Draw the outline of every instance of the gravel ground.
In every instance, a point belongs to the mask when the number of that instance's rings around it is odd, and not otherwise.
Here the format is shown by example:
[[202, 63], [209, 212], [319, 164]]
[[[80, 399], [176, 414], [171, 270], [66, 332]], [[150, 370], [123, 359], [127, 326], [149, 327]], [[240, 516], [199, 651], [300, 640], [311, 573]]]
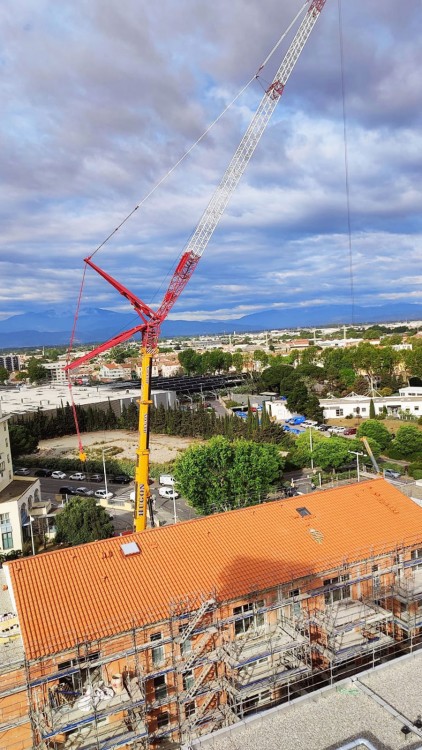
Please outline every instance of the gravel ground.
[[[138, 442], [137, 433], [123, 430], [114, 430], [110, 431], [99, 431], [81, 434], [84, 447], [95, 446], [99, 448], [103, 448], [108, 445], [118, 446], [124, 450], [115, 457], [135, 459]], [[190, 445], [201, 441], [190, 438], [155, 434], [150, 436], [150, 458], [153, 463], [163, 463], [174, 460]], [[65, 437], [39, 441], [40, 455], [53, 457], [74, 458], [78, 451], [77, 436], [65, 436]]]
[[[246, 723], [240, 723], [192, 743], [192, 748], [206, 748], [210, 750], [334, 750], [362, 736], [379, 750], [415, 750], [422, 747], [422, 739], [415, 734], [404, 735], [401, 730], [403, 723], [402, 717], [394, 718], [391, 713], [357, 688], [356, 683], [349, 682], [330, 691], [316, 693], [290, 707], [281, 706], [265, 713], [251, 717]], [[413, 658], [389, 663], [386, 667], [364, 677], [362, 681], [411, 722], [415, 721], [422, 709], [422, 652]]]

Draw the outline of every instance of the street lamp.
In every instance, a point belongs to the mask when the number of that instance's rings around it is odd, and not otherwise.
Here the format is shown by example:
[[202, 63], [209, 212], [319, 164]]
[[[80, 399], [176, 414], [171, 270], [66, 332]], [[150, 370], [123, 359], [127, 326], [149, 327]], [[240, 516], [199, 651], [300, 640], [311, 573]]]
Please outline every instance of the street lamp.
[[173, 498], [173, 504], [174, 520], [174, 524], [178, 523], [177, 522], [176, 502], [176, 493], [174, 487], [173, 488], [172, 496]]
[[310, 426], [309, 429], [310, 448], [311, 456], [311, 468], [312, 470], [314, 469], [313, 454], [312, 456], [313, 450], [312, 431], [312, 426]]
[[357, 480], [359, 483], [360, 479], [360, 475], [359, 460], [359, 456], [364, 456], [365, 454], [361, 452], [353, 451], [349, 451], [351, 450], [347, 451], [352, 454], [356, 455], [357, 471]]
[[103, 448], [102, 450], [103, 466], [104, 474], [105, 490], [106, 494], [106, 498], [108, 498], [108, 494], [107, 479], [106, 471], [105, 456], [105, 452]]

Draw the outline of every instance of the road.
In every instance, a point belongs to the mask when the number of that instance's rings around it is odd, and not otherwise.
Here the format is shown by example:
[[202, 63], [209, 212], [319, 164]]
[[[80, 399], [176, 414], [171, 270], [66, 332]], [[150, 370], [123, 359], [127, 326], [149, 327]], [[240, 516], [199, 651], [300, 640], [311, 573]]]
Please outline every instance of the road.
[[[76, 487], [86, 487], [94, 491], [106, 488], [103, 482], [91, 482], [87, 480], [77, 481], [68, 478], [60, 480], [41, 477], [40, 481], [41, 491], [41, 499], [45, 501], [50, 500], [54, 505], [61, 486]], [[159, 484], [155, 482], [151, 484], [151, 493], [155, 498], [155, 513], [156, 521], [163, 525], [174, 523], [174, 505], [172, 499], [162, 498], [159, 494]], [[129, 511], [121, 510], [117, 507], [109, 510], [116, 532], [132, 530], [133, 526], [133, 514]], [[198, 517], [196, 513], [183, 498], [179, 496], [176, 500], [176, 516], [178, 522]], [[115, 484], [107, 481], [107, 487], [114, 495], [114, 499], [119, 500], [129, 499], [131, 493], [134, 489], [134, 481], [127, 485]]]

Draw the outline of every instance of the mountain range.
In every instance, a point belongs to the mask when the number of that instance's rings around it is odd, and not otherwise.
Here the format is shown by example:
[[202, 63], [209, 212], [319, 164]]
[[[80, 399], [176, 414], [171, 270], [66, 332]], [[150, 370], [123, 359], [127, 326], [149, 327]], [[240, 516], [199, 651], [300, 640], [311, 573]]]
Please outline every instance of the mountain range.
[[[207, 321], [169, 320], [165, 321], [162, 327], [162, 337], [205, 335], [227, 333], [235, 331], [240, 333], [291, 328], [312, 328], [332, 325], [374, 323], [381, 323], [422, 320], [422, 305], [403, 303], [389, 305], [365, 307], [354, 307], [353, 322], [350, 305], [328, 305], [285, 308], [281, 310], [268, 310], [225, 321], [211, 319]], [[43, 311], [31, 311], [0, 320], [0, 348], [12, 350], [23, 347], [68, 345], [73, 325], [73, 314], [64, 309], [47, 309]], [[121, 313], [99, 308], [84, 308], [79, 315], [75, 342], [81, 344], [101, 342], [114, 336], [124, 330], [135, 326], [139, 321], [138, 317], [130, 313]]]

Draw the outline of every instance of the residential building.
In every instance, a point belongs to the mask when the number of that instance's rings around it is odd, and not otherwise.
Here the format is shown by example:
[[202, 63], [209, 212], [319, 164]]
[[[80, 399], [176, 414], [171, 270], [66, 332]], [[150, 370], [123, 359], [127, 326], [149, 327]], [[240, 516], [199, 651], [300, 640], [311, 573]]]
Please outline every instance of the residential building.
[[99, 371], [99, 375], [100, 379], [108, 381], [119, 380], [130, 380], [133, 368], [131, 364], [103, 363]]
[[364, 418], [369, 418], [370, 403], [372, 399], [376, 415], [386, 411], [387, 415], [398, 416], [402, 413], [417, 416], [422, 416], [422, 390], [415, 387], [406, 388], [400, 389], [399, 394], [385, 397], [379, 396], [365, 396], [352, 393], [345, 397], [339, 398], [332, 396], [328, 398], [320, 399], [319, 403], [323, 409], [324, 419], [331, 419], [360, 416]]
[[139, 748], [177, 747], [181, 741], [191, 744], [198, 736], [233, 723], [258, 710], [285, 702], [419, 648], [422, 638], [422, 509], [381, 478], [371, 481], [215, 515], [179, 524], [9, 562], [3, 567], [2, 598], [9, 632], [0, 644], [0, 736], [7, 750]]
[[7, 354], [0, 355], [0, 367], [4, 367], [6, 369], [10, 372], [18, 371], [21, 369], [20, 364], [20, 356], [16, 354], [11, 353]]
[[12, 550], [22, 550], [24, 541], [30, 537], [31, 532], [30, 525], [31, 521], [30, 514], [33, 504], [40, 502], [40, 484], [38, 479], [27, 477], [13, 476], [13, 472], [8, 427], [8, 418], [0, 415], [0, 553], [8, 553]]
[[41, 363], [47, 372], [48, 380], [52, 383], [63, 384], [67, 384], [68, 380], [68, 375], [64, 368], [66, 363], [57, 361], [59, 362], [47, 363]]

